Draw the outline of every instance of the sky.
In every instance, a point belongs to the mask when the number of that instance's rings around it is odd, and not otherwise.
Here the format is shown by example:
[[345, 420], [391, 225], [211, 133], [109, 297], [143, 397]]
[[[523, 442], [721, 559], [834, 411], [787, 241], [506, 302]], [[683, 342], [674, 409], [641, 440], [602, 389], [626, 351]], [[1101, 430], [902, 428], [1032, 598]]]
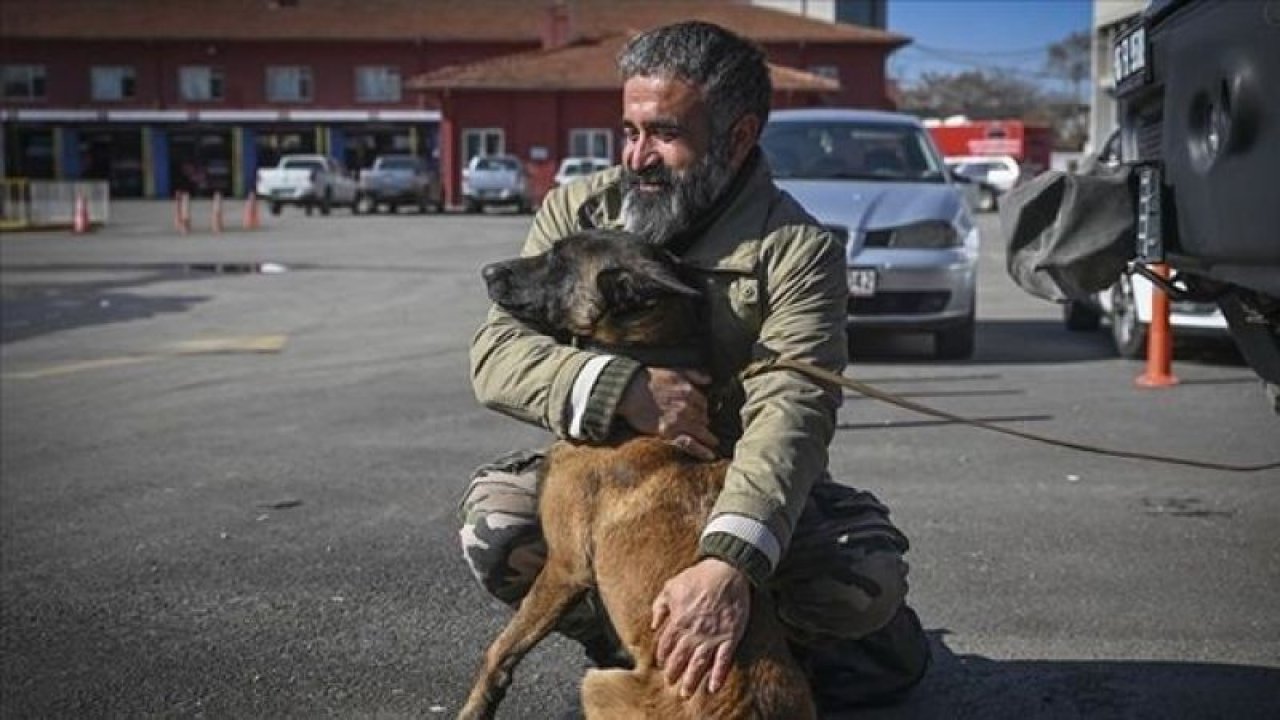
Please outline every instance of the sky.
[[921, 73], [927, 71], [954, 73], [967, 70], [1003, 68], [1029, 80], [1051, 82], [1043, 77], [1047, 47], [1076, 31], [1090, 31], [1092, 17], [1092, 0], [888, 0], [888, 30], [911, 37], [913, 44], [896, 51], [890, 56], [889, 75], [908, 84]]

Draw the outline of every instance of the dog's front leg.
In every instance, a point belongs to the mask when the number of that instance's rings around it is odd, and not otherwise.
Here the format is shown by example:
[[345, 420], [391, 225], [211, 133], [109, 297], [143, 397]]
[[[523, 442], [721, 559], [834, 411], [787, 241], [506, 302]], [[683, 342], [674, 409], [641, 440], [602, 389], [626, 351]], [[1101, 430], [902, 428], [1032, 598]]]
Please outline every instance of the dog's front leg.
[[491, 719], [511, 682], [513, 669], [527, 652], [552, 630], [558, 621], [584, 594], [589, 587], [586, 583], [572, 576], [571, 572], [563, 566], [549, 563], [538, 576], [512, 619], [487, 651], [484, 662], [465, 705], [458, 715], [459, 720]]

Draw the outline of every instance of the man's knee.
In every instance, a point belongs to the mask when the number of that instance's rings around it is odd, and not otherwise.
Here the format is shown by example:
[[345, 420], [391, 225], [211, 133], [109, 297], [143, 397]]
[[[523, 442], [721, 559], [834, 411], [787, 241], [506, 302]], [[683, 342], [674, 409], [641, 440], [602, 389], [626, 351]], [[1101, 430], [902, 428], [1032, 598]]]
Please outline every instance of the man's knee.
[[908, 588], [906, 563], [895, 549], [884, 549], [862, 553], [850, 560], [851, 553], [843, 553], [842, 561], [828, 573], [793, 579], [779, 592], [779, 616], [796, 641], [806, 644], [820, 643], [827, 639], [857, 639], [875, 632], [891, 621], [905, 602]]
[[464, 556], [473, 574], [486, 590], [507, 604], [515, 604], [523, 597], [545, 562], [546, 550], [537, 515], [537, 473], [543, 455], [527, 451], [510, 455], [477, 469], [459, 507], [462, 524], [459, 535]]

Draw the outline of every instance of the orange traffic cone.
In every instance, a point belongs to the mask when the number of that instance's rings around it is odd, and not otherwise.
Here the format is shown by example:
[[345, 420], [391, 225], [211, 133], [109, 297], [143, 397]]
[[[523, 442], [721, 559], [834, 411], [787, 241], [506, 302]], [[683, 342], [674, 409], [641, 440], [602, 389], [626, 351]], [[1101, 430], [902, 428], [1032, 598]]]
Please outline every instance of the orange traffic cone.
[[260, 222], [257, 198], [255, 192], [250, 192], [246, 200], [243, 213], [243, 225], [244, 229], [258, 229]]
[[175, 194], [175, 228], [182, 234], [187, 234], [190, 230], [190, 216], [189, 195], [184, 192], [180, 191]]
[[215, 192], [213, 198], [211, 214], [211, 229], [213, 233], [221, 233], [223, 229], [223, 201], [221, 192]]
[[87, 201], [83, 194], [77, 193], [73, 211], [73, 233], [80, 234], [88, 233], [91, 229], [91, 224], [89, 211]]
[[[1170, 323], [1170, 301], [1165, 291], [1156, 285], [1152, 292], [1151, 320], [1147, 342], [1147, 362], [1145, 372], [1134, 381], [1138, 386], [1150, 388], [1162, 388], [1177, 385], [1179, 381], [1171, 372], [1173, 338]], [[1169, 275], [1169, 268], [1163, 264], [1152, 265], [1152, 270], [1159, 276], [1167, 279]]]

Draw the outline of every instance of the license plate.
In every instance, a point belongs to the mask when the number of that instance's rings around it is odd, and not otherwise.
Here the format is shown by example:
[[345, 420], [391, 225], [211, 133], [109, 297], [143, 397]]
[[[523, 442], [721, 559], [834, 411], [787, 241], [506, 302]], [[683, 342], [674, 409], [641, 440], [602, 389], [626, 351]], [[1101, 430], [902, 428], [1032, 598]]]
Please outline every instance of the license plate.
[[872, 268], [852, 268], [848, 273], [849, 294], [854, 297], [866, 297], [875, 295], [877, 284], [877, 271]]
[[1119, 89], [1122, 85], [1137, 84], [1145, 84], [1148, 77], [1149, 61], [1145, 27], [1140, 26], [1118, 37], [1113, 47], [1113, 74], [1115, 86]]

